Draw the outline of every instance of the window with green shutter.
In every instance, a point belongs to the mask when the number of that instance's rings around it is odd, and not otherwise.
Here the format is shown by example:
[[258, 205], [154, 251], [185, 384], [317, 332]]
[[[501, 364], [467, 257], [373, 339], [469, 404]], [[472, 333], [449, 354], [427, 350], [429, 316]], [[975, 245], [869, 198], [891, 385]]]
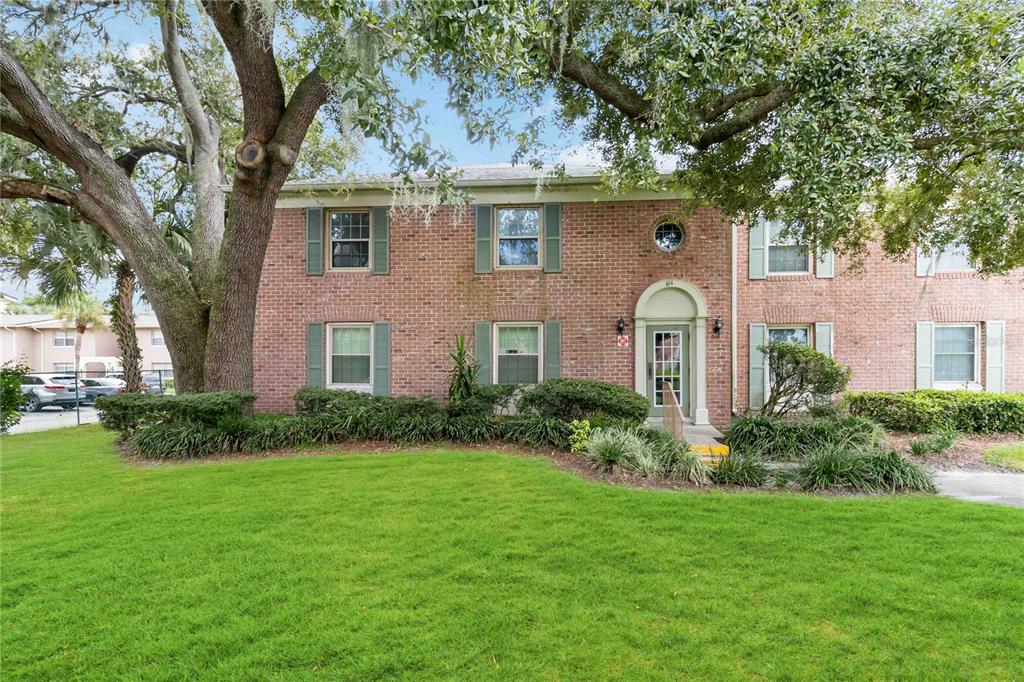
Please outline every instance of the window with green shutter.
[[358, 390], [369, 390], [372, 385], [372, 327], [368, 324], [337, 324], [329, 326], [328, 343], [328, 384], [332, 386], [350, 388]]
[[541, 376], [541, 323], [500, 323], [496, 325], [495, 368], [496, 384], [537, 384]]

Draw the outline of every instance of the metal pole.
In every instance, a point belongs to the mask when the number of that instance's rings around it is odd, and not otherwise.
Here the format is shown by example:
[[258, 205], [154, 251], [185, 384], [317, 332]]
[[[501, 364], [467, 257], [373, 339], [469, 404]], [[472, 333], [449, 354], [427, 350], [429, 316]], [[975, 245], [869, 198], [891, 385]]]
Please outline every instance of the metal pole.
[[80, 413], [81, 402], [79, 398], [79, 370], [76, 366], [75, 375], [75, 389], [76, 401], [75, 405], [76, 415], [76, 421], [78, 426], [82, 425], [81, 424]]
[[159, 388], [160, 388], [159, 392], [162, 396], [164, 392], [163, 371], [165, 370], [159, 369], [157, 370], [158, 376]]

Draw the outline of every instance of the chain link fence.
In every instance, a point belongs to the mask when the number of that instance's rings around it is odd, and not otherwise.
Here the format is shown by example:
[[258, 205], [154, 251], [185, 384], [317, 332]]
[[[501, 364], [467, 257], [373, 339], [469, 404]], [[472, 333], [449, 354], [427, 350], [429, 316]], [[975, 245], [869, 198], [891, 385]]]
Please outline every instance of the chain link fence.
[[[74, 371], [30, 371], [21, 376], [21, 386], [25, 401], [20, 410], [31, 413], [46, 410], [76, 410], [76, 423], [81, 424], [81, 407], [95, 404], [97, 397], [124, 393], [123, 373], [118, 371], [108, 372], [100, 370], [78, 370]], [[157, 369], [142, 372], [142, 393], [174, 394], [175, 388], [173, 370]]]

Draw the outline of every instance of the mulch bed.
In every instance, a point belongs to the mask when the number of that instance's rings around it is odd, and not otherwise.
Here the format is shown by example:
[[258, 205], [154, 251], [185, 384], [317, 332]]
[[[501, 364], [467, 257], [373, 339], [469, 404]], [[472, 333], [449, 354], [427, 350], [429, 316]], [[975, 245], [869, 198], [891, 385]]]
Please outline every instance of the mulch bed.
[[910, 433], [889, 433], [889, 442], [894, 448], [903, 453], [911, 460], [933, 471], [941, 471], [957, 469], [966, 470], [1000, 472], [1009, 470], [986, 463], [982, 454], [988, 449], [996, 445], [1024, 443], [1024, 436], [1010, 433], [992, 434], [962, 434], [948, 451], [940, 453], [931, 453], [922, 457], [915, 456], [910, 449], [910, 441], [928, 437], [927, 435]]

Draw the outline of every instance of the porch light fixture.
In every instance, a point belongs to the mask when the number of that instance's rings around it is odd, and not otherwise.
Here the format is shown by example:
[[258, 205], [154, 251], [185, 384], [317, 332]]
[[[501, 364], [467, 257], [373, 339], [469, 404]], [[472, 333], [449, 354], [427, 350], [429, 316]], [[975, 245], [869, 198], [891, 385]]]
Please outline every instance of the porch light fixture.
[[716, 335], [720, 333], [724, 326], [723, 321], [721, 317], [716, 317], [713, 323], [713, 328], [712, 326], [713, 331]]
[[625, 329], [626, 325], [624, 318], [620, 315], [616, 323], [617, 330], [619, 335], [622, 335]]

